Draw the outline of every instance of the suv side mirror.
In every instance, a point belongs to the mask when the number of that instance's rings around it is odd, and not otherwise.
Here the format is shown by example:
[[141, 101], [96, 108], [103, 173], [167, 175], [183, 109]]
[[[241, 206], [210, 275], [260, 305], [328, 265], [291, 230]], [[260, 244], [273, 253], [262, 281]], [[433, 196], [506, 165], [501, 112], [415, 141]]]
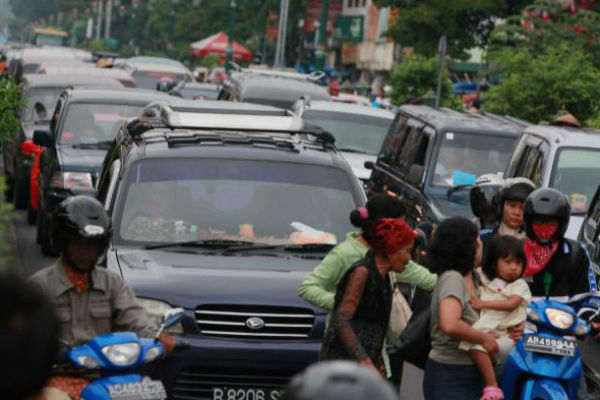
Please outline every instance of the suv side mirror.
[[373, 170], [375, 166], [375, 163], [372, 161], [365, 161], [364, 164], [364, 168], [369, 170]]
[[53, 146], [54, 144], [54, 140], [50, 131], [48, 130], [35, 130], [33, 136], [33, 143], [37, 145], [49, 148]]
[[411, 184], [416, 185], [420, 185], [425, 171], [423, 166], [416, 164], [414, 164], [410, 167], [407, 179], [408, 183]]

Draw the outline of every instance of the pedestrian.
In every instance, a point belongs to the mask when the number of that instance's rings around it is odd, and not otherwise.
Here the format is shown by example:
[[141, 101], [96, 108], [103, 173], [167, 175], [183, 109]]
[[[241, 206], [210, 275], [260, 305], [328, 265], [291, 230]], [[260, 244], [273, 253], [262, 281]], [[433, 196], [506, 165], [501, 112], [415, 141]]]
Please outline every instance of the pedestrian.
[[[334, 306], [335, 295], [339, 282], [349, 268], [356, 262], [364, 257], [371, 248], [364, 236], [364, 232], [376, 221], [382, 218], [400, 218], [405, 216], [406, 210], [402, 202], [392, 196], [385, 194], [376, 194], [369, 199], [365, 207], [352, 211], [350, 215], [350, 221], [356, 228], [361, 228], [361, 232], [352, 232], [348, 233], [345, 240], [332, 249], [316, 268], [307, 277], [298, 288], [298, 294], [309, 303], [326, 310], [332, 310]], [[407, 265], [403, 272], [395, 274], [395, 281], [403, 283], [414, 284], [418, 287], [428, 291], [432, 290], [437, 280], [437, 276], [424, 267], [411, 260]], [[388, 356], [384, 351], [383, 356], [389, 376], [395, 378], [394, 384], [399, 387], [400, 381], [402, 364], [401, 360], [394, 360], [394, 369], [391, 368]]]
[[498, 350], [498, 345], [493, 334], [472, 328], [479, 316], [471, 306], [470, 299], [477, 296], [477, 290], [473, 275], [474, 266], [480, 265], [482, 256], [482, 245], [476, 226], [466, 218], [454, 217], [442, 221], [436, 230], [429, 251], [429, 255], [432, 266], [439, 276], [432, 295], [430, 328], [431, 338], [431, 349], [425, 369], [423, 384], [425, 400], [478, 400], [483, 388], [483, 381], [479, 372], [467, 352], [459, 348], [460, 340], [481, 345], [489, 354], [494, 355]]
[[371, 248], [366, 256], [352, 265], [343, 276], [336, 291], [334, 307], [329, 325], [326, 331], [321, 352], [321, 360], [333, 360], [340, 359], [353, 360], [386, 376], [386, 370], [382, 355], [392, 304], [392, 293], [389, 272], [403, 272], [410, 259], [411, 252], [416, 233], [403, 219], [383, 218], [372, 223], [364, 232], [363, 236]]
[[516, 344], [510, 336], [508, 329], [525, 322], [527, 315], [527, 307], [531, 299], [531, 293], [526, 282], [522, 278], [526, 265], [526, 258], [520, 241], [510, 236], [496, 236], [491, 239], [489, 249], [483, 267], [475, 269], [475, 277], [481, 282], [479, 296], [471, 300], [471, 305], [475, 310], [480, 311], [480, 318], [473, 326], [473, 328], [500, 335], [496, 339], [499, 346], [499, 351], [496, 358], [490, 357], [482, 346], [473, 344], [465, 341], [460, 343], [459, 348], [468, 351], [471, 358], [481, 373], [485, 383], [483, 399], [498, 399], [504, 396], [499, 386], [494, 367], [494, 361], [504, 362]]

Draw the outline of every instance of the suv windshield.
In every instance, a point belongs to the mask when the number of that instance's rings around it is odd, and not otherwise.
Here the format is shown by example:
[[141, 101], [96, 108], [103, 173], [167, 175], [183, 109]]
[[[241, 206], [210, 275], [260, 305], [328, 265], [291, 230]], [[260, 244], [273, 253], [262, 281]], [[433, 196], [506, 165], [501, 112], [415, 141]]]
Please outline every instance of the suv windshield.
[[136, 71], [132, 73], [133, 80], [135, 80], [138, 88], [152, 90], [156, 90], [158, 81], [162, 78], [168, 78], [172, 79], [175, 84], [186, 79], [184, 74], [180, 74], [165, 72], [155, 71], [157, 72], [149, 71]]
[[185, 159], [145, 159], [134, 164], [128, 174], [123, 209], [115, 220], [117, 238], [130, 242], [145, 242], [169, 243], [196, 240], [229, 240], [268, 244], [272, 245], [322, 243], [333, 244], [344, 239], [344, 234], [352, 229], [348, 217], [349, 211], [356, 207], [350, 180], [343, 170], [322, 166], [277, 162], [215, 159], [207, 160]]
[[600, 181], [600, 150], [580, 149], [567, 149], [560, 149], [552, 174], [552, 177], [549, 186], [555, 188], [568, 196], [571, 206], [571, 212], [577, 214], [586, 212], [593, 197]]
[[91, 145], [109, 142], [113, 140], [123, 120], [127, 118], [141, 115], [144, 108], [143, 106], [120, 105], [114, 104], [92, 104], [77, 103], [71, 104], [66, 114], [66, 119], [62, 131], [59, 135], [59, 143], [65, 145]]
[[510, 158], [516, 142], [516, 138], [493, 135], [485, 135], [466, 133], [446, 132], [443, 137], [435, 165], [433, 185], [438, 186], [449, 187], [474, 184], [476, 176], [491, 173], [503, 173]]
[[363, 153], [373, 155], [377, 155], [393, 119], [381, 118], [355, 114], [313, 110], [308, 110], [302, 116], [304, 120], [310, 124], [318, 126], [329, 132], [335, 137], [336, 141], [335, 145], [341, 151], [346, 151]]
[[[52, 112], [53, 112], [60, 94], [64, 88], [31, 88], [24, 95], [27, 104], [24, 106], [22, 114], [22, 120], [26, 122], [39, 121], [46, 121], [50, 120]], [[37, 110], [35, 105], [39, 103], [43, 108], [38, 105]], [[43, 111], [43, 110], [45, 110], [45, 115]]]

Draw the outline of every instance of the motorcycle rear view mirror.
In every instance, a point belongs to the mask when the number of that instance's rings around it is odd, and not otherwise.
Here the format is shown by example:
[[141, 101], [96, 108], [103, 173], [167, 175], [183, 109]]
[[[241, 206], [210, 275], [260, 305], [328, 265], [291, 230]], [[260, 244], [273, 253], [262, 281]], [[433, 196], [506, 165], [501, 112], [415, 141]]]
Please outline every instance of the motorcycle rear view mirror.
[[162, 316], [161, 323], [163, 329], [167, 329], [179, 323], [183, 318], [185, 312], [183, 308], [175, 308], [168, 311]]

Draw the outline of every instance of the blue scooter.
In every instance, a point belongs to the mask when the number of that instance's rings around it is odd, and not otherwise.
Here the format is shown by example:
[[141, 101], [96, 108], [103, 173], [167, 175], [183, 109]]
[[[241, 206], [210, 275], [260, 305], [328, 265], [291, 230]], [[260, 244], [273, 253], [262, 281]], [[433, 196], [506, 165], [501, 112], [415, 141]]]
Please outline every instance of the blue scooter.
[[[163, 400], [168, 397], [161, 381], [133, 372], [136, 367], [156, 361], [164, 354], [162, 343], [156, 339], [139, 338], [134, 332], [119, 332], [100, 335], [94, 338], [85, 344], [67, 349], [63, 354], [60, 362], [55, 369], [55, 374], [64, 375], [80, 376], [92, 379], [91, 383], [81, 391], [81, 400]], [[162, 318], [162, 323], [157, 337], [163, 330], [173, 326], [182, 321], [184, 309], [174, 309], [167, 312]], [[177, 347], [185, 347], [184, 344]]]
[[[538, 328], [534, 334], [525, 334], [508, 357], [505, 367], [501, 385], [506, 400], [532, 400], [562, 400], [577, 399], [577, 393], [583, 371], [580, 350], [576, 339], [586, 337], [591, 331], [590, 326], [587, 321], [579, 317], [572, 306], [552, 300], [547, 299], [532, 302], [528, 310], [528, 321], [532, 323]], [[548, 282], [547, 288], [552, 278], [545, 278]]]

